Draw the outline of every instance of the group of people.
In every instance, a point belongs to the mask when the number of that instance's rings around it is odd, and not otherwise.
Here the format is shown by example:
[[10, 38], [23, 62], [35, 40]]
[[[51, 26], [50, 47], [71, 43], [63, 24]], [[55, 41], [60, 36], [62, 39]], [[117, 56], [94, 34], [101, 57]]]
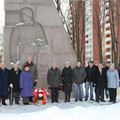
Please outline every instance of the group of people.
[[1, 104], [3, 105], [7, 105], [6, 102], [6, 98], [9, 98], [10, 104], [11, 106], [13, 103], [14, 100], [16, 102], [14, 103], [20, 105], [20, 95], [23, 99], [23, 104], [28, 106], [29, 102], [33, 102], [32, 91], [33, 87], [37, 85], [38, 77], [38, 75], [37, 66], [33, 63], [31, 58], [29, 57], [28, 57], [26, 62], [24, 64], [22, 68], [22, 70], [18, 68], [18, 65], [16, 64], [14, 64], [12, 69], [8, 70], [5, 66], [5, 63], [2, 62], [0, 65], [0, 106]]
[[[60, 70], [57, 67], [55, 63], [53, 63], [51, 68], [48, 71], [47, 76], [48, 86], [51, 90], [51, 95], [52, 103], [56, 102], [60, 102], [58, 100], [59, 86], [63, 85], [63, 91], [65, 94], [65, 102], [70, 102], [70, 97], [72, 90], [72, 86], [74, 86], [74, 88], [75, 102], [79, 101], [77, 100], [81, 101], [85, 100], [86, 101], [90, 98], [91, 101], [96, 101], [98, 104], [101, 100], [101, 102], [106, 102], [104, 98], [104, 94], [106, 94], [106, 97], [110, 99], [109, 102], [111, 102], [116, 103], [117, 89], [119, 86], [119, 74], [115, 67], [113, 63], [107, 62], [105, 67], [100, 63], [91, 61], [89, 62], [87, 67], [82, 67], [81, 62], [77, 62], [75, 67], [72, 69], [69, 62], [65, 62], [65, 66], [62, 71], [62, 74], [60, 74]], [[84, 88], [83, 90], [84, 84], [82, 83], [85, 83], [85, 95], [84, 92]], [[94, 97], [94, 92], [95, 94], [95, 100]]]
[[[101, 63], [90, 61], [88, 62], [88, 66], [86, 67], [82, 67], [81, 62], [77, 62], [75, 67], [72, 69], [69, 62], [67, 61], [64, 66], [61, 73], [60, 69], [57, 67], [56, 63], [53, 63], [50, 69], [48, 69], [47, 75], [47, 79], [48, 87], [51, 91], [51, 101], [52, 103], [56, 102], [58, 103], [59, 92], [59, 88], [62, 87], [62, 89], [65, 94], [65, 102], [70, 102], [71, 94], [71, 93], [74, 87], [75, 102], [85, 100], [86, 102], [89, 98], [92, 101], [96, 101], [98, 104], [101, 100], [101, 102], [105, 102], [104, 95], [106, 95], [107, 99], [109, 96], [109, 102], [111, 102], [116, 103], [117, 89], [119, 86], [119, 74], [117, 70], [115, 68], [113, 63], [107, 62], [105, 68]], [[29, 105], [33, 100], [32, 92], [34, 87], [37, 85], [38, 79], [38, 73], [37, 66], [35, 65], [30, 57], [28, 57], [26, 62], [23, 65], [22, 70], [19, 69], [17, 64], [14, 64], [12, 69], [8, 70], [5, 66], [5, 63], [1, 63], [0, 66], [0, 105], [7, 105], [6, 102], [6, 98], [9, 98], [10, 104], [11, 106], [15, 100], [15, 104], [20, 104], [20, 95], [23, 99], [23, 104], [25, 105]], [[84, 92], [84, 88], [83, 90], [84, 84], [82, 83], [85, 83], [85, 95]], [[95, 93], [95, 98], [94, 95], [94, 91]]]

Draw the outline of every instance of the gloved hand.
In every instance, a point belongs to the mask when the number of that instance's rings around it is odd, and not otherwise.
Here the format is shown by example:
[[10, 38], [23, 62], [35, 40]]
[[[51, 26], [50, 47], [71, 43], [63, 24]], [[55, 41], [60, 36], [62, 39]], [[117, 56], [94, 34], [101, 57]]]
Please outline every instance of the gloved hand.
[[13, 84], [10, 84], [10, 87], [13, 88]]

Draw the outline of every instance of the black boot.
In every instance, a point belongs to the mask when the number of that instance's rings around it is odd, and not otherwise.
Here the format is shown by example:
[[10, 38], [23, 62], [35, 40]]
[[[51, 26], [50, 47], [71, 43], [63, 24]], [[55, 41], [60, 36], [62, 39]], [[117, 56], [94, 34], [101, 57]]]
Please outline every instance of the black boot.
[[1, 104], [6, 106], [8, 104], [5, 103], [3, 103]]
[[33, 97], [31, 97], [33, 96], [29, 97], [29, 102], [33, 102]]
[[72, 93], [68, 93], [68, 102], [70, 102], [70, 94]]
[[67, 102], [67, 93], [65, 93], [65, 101], [63, 102]]
[[2, 105], [6, 105], [5, 106], [7, 105], [5, 101], [6, 97], [2, 97]]

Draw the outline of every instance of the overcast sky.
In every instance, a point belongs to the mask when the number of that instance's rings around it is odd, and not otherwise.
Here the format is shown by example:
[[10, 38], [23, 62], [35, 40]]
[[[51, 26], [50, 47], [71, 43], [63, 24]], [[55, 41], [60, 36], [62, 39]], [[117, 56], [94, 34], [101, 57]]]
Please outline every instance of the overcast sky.
[[5, 18], [4, 11], [4, 0], [0, 0], [0, 24], [2, 22], [3, 26], [4, 24], [4, 20], [5, 22], [4, 16]]

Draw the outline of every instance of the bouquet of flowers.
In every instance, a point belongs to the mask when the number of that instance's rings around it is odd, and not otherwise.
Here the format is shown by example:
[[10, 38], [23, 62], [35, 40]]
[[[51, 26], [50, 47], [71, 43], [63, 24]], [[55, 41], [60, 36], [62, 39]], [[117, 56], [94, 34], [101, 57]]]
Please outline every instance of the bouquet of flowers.
[[46, 104], [47, 97], [49, 94], [49, 93], [46, 89], [42, 88], [37, 88], [39, 89], [34, 89], [33, 95], [34, 99], [34, 103], [32, 104], [36, 104], [37, 99], [38, 100], [42, 100], [42, 103], [45, 104]]

